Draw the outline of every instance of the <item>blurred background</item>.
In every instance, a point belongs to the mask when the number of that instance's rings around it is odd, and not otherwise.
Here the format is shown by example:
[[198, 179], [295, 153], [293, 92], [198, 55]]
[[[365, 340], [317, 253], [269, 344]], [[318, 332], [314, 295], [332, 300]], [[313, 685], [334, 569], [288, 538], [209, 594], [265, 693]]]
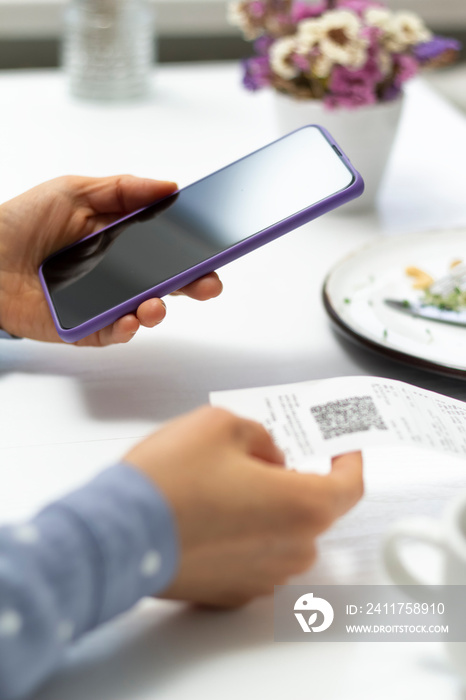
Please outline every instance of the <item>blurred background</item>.
[[[227, 0], [149, 0], [156, 14], [159, 58], [161, 62], [225, 60], [249, 55], [252, 47], [240, 37], [238, 30], [227, 23], [226, 14]], [[0, 69], [27, 67], [51, 67], [59, 64], [59, 41], [61, 30], [63, 10], [68, 0], [0, 0]], [[429, 27], [437, 33], [453, 36], [466, 44], [466, 0], [390, 0], [386, 4], [393, 9], [409, 9], [418, 13]], [[463, 50], [463, 60], [466, 60], [466, 52]]]
[[[156, 19], [158, 61], [166, 62], [234, 60], [250, 55], [252, 49], [251, 44], [244, 41], [235, 27], [228, 26], [226, 15], [226, 0], [151, 0]], [[0, 0], [0, 69], [41, 68], [56, 67], [60, 62], [60, 39], [62, 31], [63, 12], [68, 0]], [[444, 34], [457, 38], [464, 44], [460, 63], [452, 67], [433, 72], [428, 77], [431, 83], [461, 108], [466, 110], [466, 0], [391, 0], [387, 3], [391, 9], [409, 9], [418, 13], [435, 33]]]

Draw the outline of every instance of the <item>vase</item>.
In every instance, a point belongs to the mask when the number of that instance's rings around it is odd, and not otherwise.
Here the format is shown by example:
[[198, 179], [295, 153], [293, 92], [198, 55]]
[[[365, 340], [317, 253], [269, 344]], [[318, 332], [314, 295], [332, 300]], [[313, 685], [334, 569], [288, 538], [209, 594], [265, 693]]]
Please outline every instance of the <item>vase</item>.
[[403, 96], [391, 101], [364, 106], [350, 110], [344, 108], [329, 110], [319, 100], [299, 100], [278, 92], [274, 92], [275, 110], [281, 136], [307, 124], [317, 124], [326, 128], [332, 135], [364, 179], [365, 185], [364, 195], [342, 207], [342, 213], [371, 211], [376, 207], [378, 194], [396, 135], [401, 115], [404, 100]]
[[77, 97], [98, 100], [125, 100], [143, 96], [148, 93], [150, 76], [154, 57], [154, 33], [152, 13], [146, 0], [70, 0], [65, 15], [62, 51], [62, 60], [71, 93]]

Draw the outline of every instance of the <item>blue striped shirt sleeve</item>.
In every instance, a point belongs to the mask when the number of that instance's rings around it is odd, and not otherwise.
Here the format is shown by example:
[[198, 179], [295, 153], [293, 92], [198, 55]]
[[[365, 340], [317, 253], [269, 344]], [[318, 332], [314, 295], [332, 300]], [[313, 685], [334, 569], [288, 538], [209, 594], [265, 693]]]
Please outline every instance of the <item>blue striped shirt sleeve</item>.
[[28, 694], [59, 668], [68, 645], [100, 624], [129, 609], [142, 597], [162, 592], [174, 578], [178, 563], [179, 549], [175, 521], [170, 507], [163, 496], [144, 475], [128, 465], [122, 463], [106, 470], [86, 485], [48, 506], [28, 523], [0, 528], [0, 700], [15, 700]]

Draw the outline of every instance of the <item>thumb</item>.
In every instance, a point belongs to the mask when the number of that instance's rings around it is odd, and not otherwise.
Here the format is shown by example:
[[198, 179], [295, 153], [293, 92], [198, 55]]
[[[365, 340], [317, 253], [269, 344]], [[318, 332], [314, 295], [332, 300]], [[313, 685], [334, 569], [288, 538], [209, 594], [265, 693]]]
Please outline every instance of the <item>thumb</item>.
[[79, 194], [81, 199], [97, 213], [128, 213], [148, 205], [157, 200], [167, 196], [176, 191], [177, 187], [176, 183], [168, 181], [161, 181], [144, 178], [140, 178], [130, 175], [120, 175], [102, 178], [84, 178], [85, 181]]
[[338, 502], [337, 506], [341, 515], [352, 507], [359, 501], [363, 494], [364, 489], [363, 478], [363, 464], [362, 453], [360, 451], [339, 455], [332, 458], [332, 467], [331, 471], [327, 476]]

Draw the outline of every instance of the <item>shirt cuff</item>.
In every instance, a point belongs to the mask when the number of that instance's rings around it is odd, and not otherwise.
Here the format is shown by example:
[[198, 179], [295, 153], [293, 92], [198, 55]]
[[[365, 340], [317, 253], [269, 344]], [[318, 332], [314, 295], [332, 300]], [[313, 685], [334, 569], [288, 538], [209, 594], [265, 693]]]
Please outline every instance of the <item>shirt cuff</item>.
[[[60, 599], [58, 604], [73, 622], [74, 636], [78, 636], [130, 608], [142, 597], [161, 593], [173, 579], [178, 565], [179, 549], [175, 520], [169, 504], [152, 482], [136, 469], [126, 464], [122, 463], [106, 470], [89, 483], [48, 507], [33, 521], [50, 550], [50, 556], [42, 559], [42, 568], [47, 579], [54, 582]], [[57, 556], [61, 549], [63, 556]]]

